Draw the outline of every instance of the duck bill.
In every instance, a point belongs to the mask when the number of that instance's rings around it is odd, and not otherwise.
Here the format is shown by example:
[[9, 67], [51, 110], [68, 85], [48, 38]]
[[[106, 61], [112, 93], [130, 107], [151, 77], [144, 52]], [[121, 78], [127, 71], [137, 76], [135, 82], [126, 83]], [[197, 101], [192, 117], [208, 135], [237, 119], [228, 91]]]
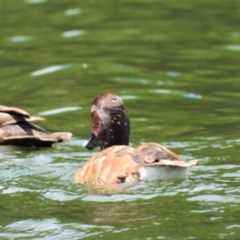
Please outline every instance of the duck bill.
[[99, 146], [99, 142], [97, 138], [93, 132], [91, 131], [89, 135], [88, 140], [87, 139], [83, 145], [83, 147], [85, 147], [89, 150], [91, 150]]

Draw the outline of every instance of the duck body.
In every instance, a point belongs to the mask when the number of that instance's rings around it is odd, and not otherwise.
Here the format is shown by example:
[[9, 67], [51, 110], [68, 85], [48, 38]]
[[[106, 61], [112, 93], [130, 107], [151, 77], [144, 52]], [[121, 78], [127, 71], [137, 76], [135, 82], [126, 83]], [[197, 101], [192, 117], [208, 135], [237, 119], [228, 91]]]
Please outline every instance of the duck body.
[[92, 185], [106, 185], [119, 186], [119, 184], [133, 184], [140, 181], [149, 181], [157, 179], [167, 180], [182, 179], [187, 179], [189, 176], [189, 167], [197, 164], [197, 160], [192, 160], [188, 162], [182, 161], [179, 156], [160, 144], [151, 142], [143, 144], [136, 148], [128, 146], [129, 142], [130, 124], [124, 108], [122, 100], [116, 95], [107, 93], [98, 96], [93, 102], [91, 118], [91, 133], [89, 138], [85, 145], [89, 150], [100, 145], [101, 151], [90, 159], [76, 174], [76, 181], [81, 184]]
[[31, 116], [25, 111], [21, 109], [17, 108], [0, 105], [0, 145], [8, 145], [25, 146], [46, 147], [50, 147], [53, 143], [66, 141], [71, 138], [72, 134], [68, 132], [59, 132], [51, 133], [44, 129], [29, 122], [36, 121], [45, 120], [44, 118], [37, 116]]
[[164, 180], [178, 180], [187, 179], [189, 176], [189, 167], [196, 164], [198, 160], [194, 160], [187, 162], [183, 161], [175, 154], [161, 145], [156, 143], [147, 143], [136, 148], [124, 145], [114, 146], [105, 149], [91, 158], [78, 172], [76, 176], [76, 181], [81, 184], [106, 185], [133, 184], [139, 181], [149, 181], [161, 179]]

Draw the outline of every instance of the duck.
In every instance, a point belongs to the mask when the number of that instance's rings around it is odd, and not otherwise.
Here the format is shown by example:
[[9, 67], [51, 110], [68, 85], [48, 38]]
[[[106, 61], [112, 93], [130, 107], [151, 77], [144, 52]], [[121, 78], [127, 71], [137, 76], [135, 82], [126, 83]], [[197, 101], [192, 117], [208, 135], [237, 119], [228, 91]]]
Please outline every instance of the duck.
[[46, 130], [45, 129], [31, 123], [33, 121], [39, 121], [46, 120], [42, 117], [38, 116], [30, 116], [30, 114], [24, 110], [19, 108], [0, 105], [0, 145], [11, 145], [27, 147], [49, 147], [55, 143], [68, 141], [72, 137], [72, 133], [68, 132], [59, 132], [51, 133]]
[[104, 186], [121, 186], [125, 185], [129, 186], [141, 181], [166, 180], [182, 180], [190, 178], [189, 167], [193, 166], [197, 164], [197, 160], [192, 160], [187, 162], [182, 160], [179, 156], [161, 144], [153, 142], [145, 143], [135, 148], [129, 145], [130, 125], [130, 121], [126, 113], [122, 99], [117, 95], [110, 93], [103, 93], [96, 97], [92, 103], [91, 114], [91, 129], [89, 137], [83, 146], [90, 150], [100, 146], [101, 151], [95, 155], [80, 168], [76, 174], [75, 179], [76, 183], [85, 185]]

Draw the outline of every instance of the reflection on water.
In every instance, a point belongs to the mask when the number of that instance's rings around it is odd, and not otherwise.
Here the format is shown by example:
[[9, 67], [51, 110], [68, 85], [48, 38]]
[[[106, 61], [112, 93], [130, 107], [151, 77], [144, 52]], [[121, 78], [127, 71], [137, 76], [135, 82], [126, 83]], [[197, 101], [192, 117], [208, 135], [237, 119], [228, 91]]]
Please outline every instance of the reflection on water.
[[0, 233], [1, 238], [15, 238], [17, 233], [18, 238], [41, 238], [45, 236], [49, 239], [56, 239], [56, 236], [61, 236], [61, 239], [77, 239], [85, 237], [92, 236], [96, 235], [104, 231], [112, 231], [112, 226], [99, 226], [83, 224], [74, 224], [62, 223], [53, 217], [52, 219], [36, 220], [32, 220], [34, 219], [20, 221], [9, 225], [4, 228], [4, 233]]
[[62, 36], [67, 38], [72, 37], [80, 36], [81, 35], [86, 34], [86, 31], [80, 30], [70, 30], [72, 31], [67, 31], [63, 33], [62, 32]]
[[155, 89], [151, 91], [153, 92], [163, 94], [174, 94], [182, 96], [188, 98], [197, 99], [201, 99], [202, 97], [203, 96], [193, 93], [189, 93], [182, 91], [176, 90], [160, 89]]
[[178, 77], [182, 74], [179, 72], [174, 72], [173, 71], [165, 73], [168, 75], [166, 76], [173, 77]]
[[132, 83], [139, 84], [139, 83], [142, 84], [148, 84], [149, 81], [145, 79], [139, 79], [129, 78], [125, 78], [121, 77], [121, 78], [118, 77], [114, 79], [118, 82]]
[[229, 45], [228, 44], [227, 49], [235, 51], [240, 51], [240, 45]]
[[71, 111], [81, 110], [82, 108], [79, 106], [73, 106], [69, 107], [66, 107], [55, 109], [42, 112], [41, 112], [38, 114], [44, 116], [49, 115], [57, 114], [61, 113]]
[[26, 3], [33, 4], [40, 4], [45, 2], [48, 0], [25, 0]]
[[14, 42], [23, 42], [31, 40], [31, 37], [29, 36], [15, 36], [9, 39], [11, 40], [9, 41]]
[[65, 15], [68, 16], [76, 15], [81, 13], [81, 10], [77, 8], [73, 9], [69, 9], [65, 11]]
[[137, 96], [129, 95], [122, 95], [120, 96], [122, 100], [129, 100], [137, 98], [135, 97]]
[[60, 65], [52, 66], [42, 69], [35, 71], [30, 74], [33, 76], [37, 76], [50, 73], [57, 71], [58, 71], [62, 70], [71, 66], [71, 64], [63, 64], [65, 65]]
[[[10, 146], [0, 146], [0, 239], [38, 239], [42, 238], [53, 239], [238, 239], [240, 232], [239, 223], [240, 181], [239, 153], [239, 69], [240, 55], [239, 12], [235, 0], [225, 1], [192, 1], [187, 3], [180, 1], [82, 1], [12, 0], [5, 2], [4, 7], [0, 8], [1, 74], [0, 86], [4, 91], [1, 95], [1, 104], [20, 107], [34, 114], [47, 115], [46, 121], [42, 123], [44, 128], [56, 131], [63, 130], [73, 132], [73, 138], [68, 142], [56, 145], [47, 149], [22, 148]], [[131, 145], [135, 147], [142, 143], [152, 141], [159, 142], [173, 150], [184, 160], [198, 159], [198, 165], [190, 169], [192, 179], [180, 182], [143, 182], [130, 188], [115, 192], [89, 189], [75, 184], [74, 177], [78, 169], [100, 149], [88, 151], [82, 146], [89, 133], [90, 123], [90, 110], [93, 98], [101, 92], [112, 92], [118, 94], [124, 101], [131, 123]]]

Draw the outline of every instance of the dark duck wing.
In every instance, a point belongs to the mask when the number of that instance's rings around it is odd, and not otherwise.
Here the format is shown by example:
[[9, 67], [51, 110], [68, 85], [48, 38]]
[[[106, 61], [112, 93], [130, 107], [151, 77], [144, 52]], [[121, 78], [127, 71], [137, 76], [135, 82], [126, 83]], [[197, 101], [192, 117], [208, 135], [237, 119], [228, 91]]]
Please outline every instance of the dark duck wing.
[[10, 145], [25, 146], [46, 147], [50, 147], [54, 143], [66, 141], [70, 139], [72, 135], [70, 132], [59, 132], [51, 133], [40, 127], [29, 122], [33, 121], [44, 120], [44, 118], [37, 116], [31, 116], [25, 111], [21, 109], [17, 108], [4, 106], [0, 105], [0, 145]]

